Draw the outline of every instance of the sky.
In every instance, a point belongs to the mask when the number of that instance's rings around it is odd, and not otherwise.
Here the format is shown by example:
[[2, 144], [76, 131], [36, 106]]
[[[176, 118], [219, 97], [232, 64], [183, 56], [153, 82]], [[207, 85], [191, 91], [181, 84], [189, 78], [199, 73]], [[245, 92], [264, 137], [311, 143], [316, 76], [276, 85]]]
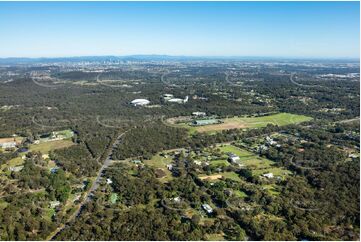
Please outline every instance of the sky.
[[154, 54], [194, 56], [245, 56], [272, 57], [359, 58], [360, 48], [360, 2], [0, 2], [0, 57], [57, 57], [76, 56]]

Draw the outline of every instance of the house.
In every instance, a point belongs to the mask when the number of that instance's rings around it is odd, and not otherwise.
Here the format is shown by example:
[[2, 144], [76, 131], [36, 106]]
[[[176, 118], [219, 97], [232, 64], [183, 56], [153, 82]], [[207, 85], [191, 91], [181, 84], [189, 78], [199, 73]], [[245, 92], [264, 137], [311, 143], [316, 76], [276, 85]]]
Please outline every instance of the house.
[[260, 152], [260, 153], [264, 151], [267, 151], [268, 149], [268, 147], [264, 145], [260, 145], [258, 148], [258, 152]]
[[172, 99], [168, 99], [167, 101], [173, 103], [177, 103], [182, 104], [183, 103], [183, 99], [179, 98], [170, 98]]
[[49, 159], [49, 154], [43, 154], [42, 157], [44, 160], [47, 159]]
[[22, 153], [29, 151], [28, 150], [28, 148], [22, 147], [23, 148], [19, 148], [17, 151], [17, 152]]
[[222, 172], [223, 171], [221, 167], [217, 167], [219, 168], [216, 168], [216, 172]]
[[268, 136], [266, 138], [266, 143], [270, 145], [274, 145], [278, 143], [277, 142], [273, 140], [273, 139]]
[[194, 160], [194, 162], [195, 164], [200, 166], [202, 163], [202, 162], [198, 160]]
[[112, 193], [110, 197], [110, 201], [113, 205], [114, 204], [117, 202], [118, 198], [118, 194], [116, 193]]
[[113, 183], [111, 179], [107, 178], [106, 181], [107, 184], [112, 184]]
[[172, 164], [168, 164], [167, 167], [167, 168], [170, 172], [173, 168], [173, 165]]
[[347, 157], [354, 159], [358, 158], [358, 155], [354, 154], [349, 154], [349, 156]]
[[174, 97], [173, 94], [163, 94], [164, 101], [165, 100], [167, 101], [173, 98]]
[[79, 201], [81, 197], [81, 194], [76, 194], [73, 199], [73, 202]]
[[221, 121], [216, 119], [206, 119], [204, 120], [194, 120], [192, 123], [192, 125], [197, 126], [209, 125], [213, 124], [217, 124], [221, 123]]
[[188, 96], [187, 96], [183, 99], [179, 98], [175, 98], [172, 96], [168, 96], [171, 94], [166, 94], [168, 95], [167, 98], [164, 98], [167, 102], [176, 103], [182, 104], [188, 102]]
[[204, 112], [192, 112], [192, 115], [198, 117], [202, 117], [206, 116], [206, 113]]
[[134, 106], [144, 106], [149, 104], [150, 102], [149, 100], [145, 99], [133, 99], [135, 100], [131, 101], [131, 104]]
[[56, 173], [59, 169], [59, 167], [54, 167], [50, 169], [51, 174], [52, 173]]
[[178, 203], [181, 201], [180, 197], [178, 196], [179, 197], [171, 198], [170, 200], [175, 202]]
[[269, 179], [274, 177], [273, 173], [265, 173], [267, 174], [263, 174], [262, 176], [268, 178], [269, 178]]
[[54, 208], [59, 206], [60, 205], [60, 201], [51, 201], [50, 204], [50, 208]]
[[0, 147], [4, 148], [2, 149], [15, 148], [16, 146], [16, 142], [14, 141], [10, 142], [6, 142], [0, 143]]
[[13, 167], [9, 167], [9, 171], [18, 172], [22, 170], [24, 166], [17, 166]]
[[4, 148], [3, 149], [13, 148], [17, 147], [15, 146], [21, 143], [20, 141], [15, 141], [17, 140], [13, 137], [9, 138], [0, 138], [0, 147]]
[[230, 153], [228, 159], [231, 163], [234, 163], [239, 164], [240, 160], [240, 157], [232, 153]]
[[51, 132], [50, 139], [51, 140], [59, 140], [68, 139], [74, 136], [74, 132], [71, 130], [60, 130], [62, 131], [57, 131]]
[[143, 161], [139, 160], [135, 159], [137, 160], [131, 160], [132, 163], [137, 164], [141, 164], [142, 162]]
[[207, 204], [203, 204], [202, 207], [208, 214], [211, 214], [213, 211], [214, 210], [210, 207], [211, 206]]
[[76, 187], [82, 189], [80, 190], [84, 190], [89, 183], [88, 181], [84, 180], [83, 181], [81, 184], [77, 185], [76, 186]]

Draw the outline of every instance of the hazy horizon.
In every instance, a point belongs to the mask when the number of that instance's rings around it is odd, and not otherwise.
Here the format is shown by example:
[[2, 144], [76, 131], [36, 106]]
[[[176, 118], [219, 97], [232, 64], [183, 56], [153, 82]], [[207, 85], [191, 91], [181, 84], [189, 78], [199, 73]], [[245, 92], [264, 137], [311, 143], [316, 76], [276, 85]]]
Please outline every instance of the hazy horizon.
[[233, 59], [231, 58], [238, 59], [293, 59], [297, 60], [298, 59], [303, 60], [301, 59], [310, 60], [316, 59], [343, 60], [341, 59], [350, 60], [360, 60], [360, 57], [349, 57], [345, 56], [335, 57], [329, 56], [331, 57], [315, 56], [260, 56], [256, 56], [228, 55], [217, 55], [219, 56], [211, 55], [180, 55], [158, 54], [140, 54], [118, 55], [106, 54], [104, 55], [78, 55], [50, 56], [10, 56], [0, 57], [0, 59], [55, 59], [62, 58], [66, 59], [77, 58], [92, 58], [113, 57], [117, 58], [136, 57], [158, 57], [181, 58], [198, 58], [213, 59], [211, 58], [218, 59]]

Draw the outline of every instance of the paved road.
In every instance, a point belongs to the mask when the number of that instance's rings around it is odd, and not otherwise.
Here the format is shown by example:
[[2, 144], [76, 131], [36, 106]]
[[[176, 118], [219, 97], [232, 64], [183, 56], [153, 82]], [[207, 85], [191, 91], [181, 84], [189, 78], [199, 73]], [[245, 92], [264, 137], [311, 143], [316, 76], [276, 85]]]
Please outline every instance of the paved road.
[[113, 162], [112, 157], [114, 149], [117, 147], [121, 140], [122, 136], [126, 134], [129, 130], [128, 130], [119, 135], [113, 144], [111, 148], [111, 149], [108, 150], [107, 156], [103, 164], [99, 170], [97, 176], [88, 192], [87, 197], [84, 203], [85, 203], [91, 200], [92, 192], [96, 191], [100, 184], [100, 183], [102, 176], [103, 171], [110, 166]]
[[356, 118], [344, 120], [335, 122], [336, 123], [348, 123], [356, 121], [360, 121], [360, 117], [356, 117]]
[[301, 84], [299, 83], [294, 80], [294, 75], [295, 77], [296, 73], [292, 73], [290, 76], [290, 81], [294, 84], [301, 87], [306, 87], [310, 88], [315, 87], [321, 87], [318, 85], [309, 85]]
[[53, 240], [58, 234], [61, 231], [68, 226], [73, 220], [79, 216], [81, 212], [84, 207], [84, 205], [92, 199], [93, 192], [96, 191], [100, 184], [101, 179], [102, 177], [103, 171], [113, 163], [112, 157], [114, 149], [121, 142], [121, 138], [127, 133], [131, 130], [129, 129], [118, 136], [112, 145], [110, 149], [109, 148], [105, 151], [106, 157], [106, 158], [97, 173], [97, 175], [91, 187], [85, 194], [85, 199], [79, 204], [77, 209], [69, 218], [65, 224], [63, 224], [59, 227], [51, 234], [50, 234], [46, 240]]

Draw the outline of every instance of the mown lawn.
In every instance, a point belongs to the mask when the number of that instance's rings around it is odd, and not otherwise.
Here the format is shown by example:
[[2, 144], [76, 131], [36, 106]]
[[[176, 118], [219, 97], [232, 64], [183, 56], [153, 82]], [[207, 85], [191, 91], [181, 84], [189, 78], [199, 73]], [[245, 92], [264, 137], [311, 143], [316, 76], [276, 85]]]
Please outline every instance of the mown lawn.
[[307, 121], [309, 121], [313, 118], [307, 116], [294, 114], [286, 113], [277, 113], [279, 114], [267, 115], [269, 116], [255, 117], [251, 117], [247, 118], [243, 117], [237, 117], [229, 119], [232, 120], [232, 119], [244, 124], [248, 128], [255, 128], [264, 127], [268, 125], [266, 124], [271, 124], [281, 126], [292, 124], [295, 124]]
[[206, 240], [209, 241], [224, 241], [225, 239], [223, 235], [224, 234], [207, 234], [205, 237]]
[[[55, 141], [51, 141], [38, 144], [33, 144], [29, 146], [29, 150], [28, 152], [35, 152], [39, 151], [43, 154], [47, 154], [52, 150], [64, 148], [74, 145], [74, 143], [70, 140], [59, 140]], [[8, 172], [7, 168], [22, 165], [24, 162], [21, 156], [25, 155], [27, 152], [25, 153], [26, 152], [22, 153], [17, 157], [10, 160], [0, 166], [0, 172], [3, 171]], [[51, 168], [56, 166], [53, 162], [49, 162], [48, 168], [50, 169]]]
[[156, 169], [162, 169], [166, 174], [167, 175], [161, 178], [160, 179], [160, 180], [166, 182], [172, 179], [173, 178], [171, 172], [167, 169], [167, 165], [171, 163], [172, 161], [170, 157], [166, 158], [160, 155], [160, 153], [156, 154], [158, 155], [153, 156], [151, 160], [145, 160], [144, 163], [145, 164], [150, 166]]
[[218, 131], [226, 130], [235, 128], [240, 129], [258, 128], [265, 127], [270, 124], [281, 126], [292, 124], [296, 124], [311, 120], [312, 118], [307, 116], [288, 113], [279, 113], [276, 114], [258, 117], [234, 117], [230, 118], [222, 119], [223, 123], [219, 124], [207, 125], [195, 127], [196, 126], [190, 126], [188, 123], [166, 124], [174, 127], [187, 128], [190, 134], [192, 134], [197, 131], [200, 132], [208, 132], [212, 133]]
[[221, 160], [214, 160], [210, 161], [210, 166], [216, 167], [219, 166], [228, 166], [229, 164], [230, 163], [226, 160], [219, 159]]
[[70, 140], [58, 140], [54, 141], [51, 141], [38, 144], [34, 144], [30, 145], [29, 150], [29, 151], [36, 152], [34, 151], [39, 151], [43, 154], [47, 154], [48, 152], [52, 150], [64, 148], [74, 145], [74, 143]]
[[235, 195], [241, 198], [245, 198], [249, 196], [244, 192], [239, 190], [235, 190], [234, 193]]
[[276, 163], [272, 161], [247, 151], [247, 150], [242, 149], [232, 145], [224, 145], [219, 147], [221, 151], [226, 152], [224, 153], [230, 152], [235, 154], [240, 157], [240, 163], [249, 169], [251, 169], [253, 175], [258, 176], [267, 173], [273, 173], [275, 177], [276, 176], [279, 176], [283, 178], [292, 173], [288, 170], [284, 169], [280, 167], [275, 167]]

